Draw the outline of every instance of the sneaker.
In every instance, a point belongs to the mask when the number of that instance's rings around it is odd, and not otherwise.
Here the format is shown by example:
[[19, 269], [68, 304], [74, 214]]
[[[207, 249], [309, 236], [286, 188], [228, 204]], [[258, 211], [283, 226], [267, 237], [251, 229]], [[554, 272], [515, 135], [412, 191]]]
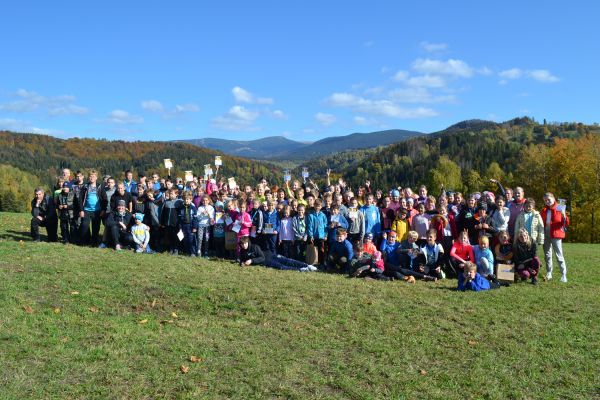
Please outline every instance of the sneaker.
[[437, 278], [432, 276], [427, 275], [422, 278], [426, 281], [430, 281], [435, 282], [438, 280]]
[[306, 267], [302, 267], [298, 270], [301, 272], [310, 272], [310, 268], [309, 270], [308, 266]]
[[101, 249], [107, 248], [106, 244], [102, 243], [97, 247]]
[[318, 268], [316, 266], [312, 265], [308, 265], [307, 267], [310, 272], [314, 272], [318, 271]]
[[560, 282], [566, 283], [567, 281], [567, 279], [566, 274], [563, 274], [560, 279]]
[[552, 280], [552, 273], [547, 273], [546, 276], [546, 280], [548, 281]]
[[115, 247], [116, 252], [117, 251], [120, 251], [122, 249], [121, 245], [117, 244]]
[[440, 270], [440, 273], [441, 279], [446, 279], [446, 273], [442, 270]]

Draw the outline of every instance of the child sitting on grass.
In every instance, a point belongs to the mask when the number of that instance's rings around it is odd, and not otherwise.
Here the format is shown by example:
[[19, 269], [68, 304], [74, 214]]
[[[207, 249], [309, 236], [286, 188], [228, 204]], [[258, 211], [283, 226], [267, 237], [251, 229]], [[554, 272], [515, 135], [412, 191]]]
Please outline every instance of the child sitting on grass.
[[149, 245], [150, 237], [150, 231], [148, 227], [143, 223], [144, 214], [140, 213], [135, 213], [135, 224], [131, 228], [131, 232], [135, 246], [135, 253], [153, 253]]
[[531, 284], [537, 284], [537, 277], [541, 264], [539, 259], [536, 254], [537, 250], [537, 246], [525, 228], [521, 228], [517, 234], [517, 239], [513, 248], [513, 261], [516, 267], [515, 270], [523, 281], [531, 278]]
[[329, 270], [344, 273], [348, 273], [350, 269], [351, 261], [354, 256], [352, 246], [347, 239], [347, 229], [337, 228], [336, 241], [331, 244], [330, 250], [328, 256], [328, 261], [327, 266]]
[[478, 269], [478, 273], [490, 280], [496, 279], [493, 274], [494, 260], [492, 252], [489, 248], [489, 238], [486, 236], [481, 236], [479, 239], [479, 245], [473, 246], [473, 251], [475, 259], [476, 264]]
[[465, 272], [464, 273], [464, 279], [458, 281], [458, 290], [463, 291], [469, 290], [474, 291], [479, 291], [490, 290], [492, 287], [489, 281], [481, 276], [477, 271], [477, 266], [471, 262], [466, 262], [464, 265]]

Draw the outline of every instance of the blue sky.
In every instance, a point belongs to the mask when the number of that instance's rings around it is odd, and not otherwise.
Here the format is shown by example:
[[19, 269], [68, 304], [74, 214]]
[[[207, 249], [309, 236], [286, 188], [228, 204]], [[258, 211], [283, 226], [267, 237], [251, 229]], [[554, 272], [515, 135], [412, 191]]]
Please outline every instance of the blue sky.
[[0, 27], [0, 129], [49, 134], [60, 137], [89, 137], [130, 140], [167, 140], [211, 137], [250, 139], [281, 134], [296, 140], [315, 140], [329, 136], [396, 128], [433, 132], [465, 119], [477, 118], [501, 121], [525, 115], [550, 121], [600, 122], [597, 114], [600, 85], [600, 43], [596, 29], [600, 6], [591, 1], [505, 1], [499, 2], [453, 1], [404, 2], [396, 1], [311, 1], [297, 2], [265, 1], [195, 2], [128, 1], [76, 2], [5, 2], [0, 8], [4, 20]]

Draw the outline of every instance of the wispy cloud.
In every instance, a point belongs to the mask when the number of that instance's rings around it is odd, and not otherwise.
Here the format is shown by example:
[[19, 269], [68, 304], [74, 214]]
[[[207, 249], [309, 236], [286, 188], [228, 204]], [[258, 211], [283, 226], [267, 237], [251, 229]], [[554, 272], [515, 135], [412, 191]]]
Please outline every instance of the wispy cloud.
[[551, 74], [549, 70], [543, 69], [538, 69], [536, 70], [532, 70], [528, 72], [528, 74], [531, 78], [540, 82], [551, 83], [557, 82], [561, 79]]
[[99, 121], [101, 122], [122, 125], [140, 124], [144, 122], [143, 117], [131, 114], [127, 111], [118, 109], [112, 111], [108, 114], [107, 118]]
[[422, 49], [429, 53], [441, 53], [447, 51], [449, 47], [448, 44], [444, 43], [431, 43], [427, 41], [422, 41], [420, 45]]
[[432, 94], [431, 91], [424, 87], [411, 87], [407, 88], [401, 88], [392, 90], [388, 93], [388, 97], [400, 103], [451, 103], [456, 101], [456, 96], [448, 94], [436, 95]]
[[368, 99], [348, 93], [333, 93], [326, 101], [327, 104], [336, 107], [348, 108], [355, 112], [367, 114], [403, 119], [432, 117], [438, 115], [435, 111], [429, 108], [420, 107], [416, 108], [404, 108], [392, 101], [386, 99], [382, 100], [378, 100]]
[[237, 104], [238, 103], [258, 104], [265, 105], [269, 105], [274, 103], [274, 100], [272, 98], [264, 97], [257, 97], [252, 93], [238, 86], [237, 86], [232, 89], [232, 93]]
[[432, 59], [418, 59], [413, 62], [412, 67], [415, 70], [421, 73], [439, 75], [445, 75], [468, 78], [474, 75], [474, 69], [465, 62], [457, 59], [449, 59], [445, 61]]
[[30, 133], [52, 135], [56, 136], [60, 136], [64, 135], [64, 132], [60, 130], [42, 128], [34, 126], [31, 122], [27, 121], [9, 118], [0, 118], [0, 130], [4, 130], [23, 133]]
[[157, 114], [161, 116], [165, 119], [175, 118], [183, 115], [187, 113], [192, 113], [199, 112], [201, 108], [197, 105], [192, 103], [176, 105], [172, 108], [166, 108], [160, 101], [156, 100], [145, 100], [141, 102], [141, 106], [145, 111]]
[[320, 112], [314, 115], [315, 120], [324, 126], [329, 126], [336, 122], [337, 118], [333, 115], [332, 114], [322, 113]]
[[498, 82], [501, 84], [507, 84], [509, 80], [519, 79], [524, 77], [532, 79], [539, 82], [546, 83], [555, 83], [561, 81], [558, 77], [552, 74], [549, 70], [545, 69], [524, 70], [519, 68], [513, 68], [505, 70], [498, 73], [499, 78], [503, 78]]
[[12, 96], [17, 99], [0, 105], [0, 111], [16, 113], [40, 112], [44, 112], [51, 116], [79, 115], [83, 115], [89, 112], [88, 108], [77, 105], [75, 96], [70, 95], [50, 96], [45, 96], [41, 95], [36, 92], [23, 89], [18, 89]]

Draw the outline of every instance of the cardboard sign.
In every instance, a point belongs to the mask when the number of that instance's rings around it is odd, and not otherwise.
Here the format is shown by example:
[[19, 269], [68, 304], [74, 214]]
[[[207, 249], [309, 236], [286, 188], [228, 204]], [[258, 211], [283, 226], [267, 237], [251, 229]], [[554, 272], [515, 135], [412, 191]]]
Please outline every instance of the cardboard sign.
[[288, 182], [291, 181], [291, 175], [289, 170], [285, 170], [284, 173], [284, 181]]
[[221, 156], [215, 156], [215, 166], [220, 166], [222, 165], [222, 161]]
[[274, 232], [273, 224], [269, 223], [265, 223], [263, 232], [266, 234], [273, 234]]
[[566, 205], [567, 201], [568, 200], [559, 198], [558, 200], [557, 211], [562, 212], [566, 212]]
[[237, 246], [237, 234], [234, 232], [225, 232], [225, 249], [228, 250], [236, 250]]
[[312, 265], [314, 265], [318, 263], [318, 250], [316, 246], [311, 244], [307, 244], [306, 249], [306, 257], [305, 259], [307, 264]]
[[308, 168], [304, 167], [303, 166], [302, 177], [306, 179], [307, 178], [309, 177]]
[[205, 166], [204, 164], [204, 174], [208, 176], [211, 176], [213, 173], [212, 168], [210, 164], [206, 164]]
[[185, 183], [193, 181], [194, 179], [192, 171], [185, 171]]
[[515, 273], [514, 269], [514, 265], [510, 264], [498, 264], [497, 267], [497, 279], [500, 280], [509, 282], [513, 282]]
[[230, 177], [232, 178], [228, 178], [228, 185], [230, 189], [234, 189], [237, 188], [237, 184], [234, 177]]
[[172, 163], [171, 159], [164, 159], [164, 164], [166, 169], [171, 169], [173, 166], [173, 161]]

